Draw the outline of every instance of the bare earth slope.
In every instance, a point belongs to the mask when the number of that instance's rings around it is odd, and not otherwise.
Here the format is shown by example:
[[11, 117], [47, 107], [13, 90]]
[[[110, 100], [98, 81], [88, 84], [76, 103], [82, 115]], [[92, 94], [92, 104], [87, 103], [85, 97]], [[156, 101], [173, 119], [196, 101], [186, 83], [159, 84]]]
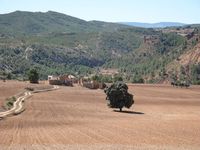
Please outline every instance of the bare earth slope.
[[[144, 150], [148, 149], [153, 150], [157, 149], [176, 150], [198, 150], [200, 146], [200, 108], [200, 87], [193, 87], [189, 89], [182, 89], [159, 85], [129, 85], [129, 91], [135, 95], [135, 105], [125, 113], [114, 112], [106, 106], [105, 95], [102, 90], [90, 90], [79, 87], [62, 87], [58, 90], [45, 93], [38, 93], [26, 101], [26, 111], [19, 115], [4, 119], [0, 121], [0, 149], [20, 150], [24, 149], [33, 150], [47, 150], [82, 149], [91, 150], [95, 149], [100, 150], [117, 149], [115, 150], [128, 149], [138, 149]], [[4, 95], [0, 92], [0, 96]]]
[[180, 64], [183, 65], [197, 64], [200, 63], [200, 41], [195, 47], [186, 53], [180, 56]]
[[[180, 70], [180, 66], [185, 66], [183, 67], [189, 66], [193, 64], [199, 64], [200, 62], [200, 42], [192, 49], [191, 49], [185, 53], [180, 56], [178, 61], [177, 59], [172, 62], [167, 66], [167, 70], [169, 71], [173, 70]], [[181, 71], [177, 71], [179, 72]]]

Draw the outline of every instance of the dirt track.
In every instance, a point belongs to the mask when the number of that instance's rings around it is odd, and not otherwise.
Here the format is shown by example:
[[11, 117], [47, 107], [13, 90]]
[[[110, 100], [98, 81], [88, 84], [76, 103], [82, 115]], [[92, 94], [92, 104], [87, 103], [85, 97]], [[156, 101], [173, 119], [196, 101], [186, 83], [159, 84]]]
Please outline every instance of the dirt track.
[[[39, 90], [35, 89], [33, 92], [27, 91], [25, 91], [19, 94], [22, 96], [17, 97], [15, 102], [13, 103], [13, 107], [8, 110], [7, 110], [0, 112], [0, 118], [2, 119], [8, 116], [15, 114], [15, 115], [20, 114], [23, 110], [24, 112], [25, 107], [22, 105], [24, 105], [24, 101], [34, 93], [47, 92], [52, 91], [60, 88], [57, 86], [56, 86], [49, 88], [50, 87], [45, 88], [43, 87], [43, 89], [37, 89]], [[40, 85], [37, 86], [41, 88], [42, 86]]]
[[[179, 89], [166, 86], [138, 85], [130, 86], [130, 93], [135, 94], [135, 105], [128, 112], [124, 113], [115, 112], [106, 107], [105, 95], [102, 90], [90, 90], [79, 87], [63, 87], [59, 90], [43, 93], [34, 94], [26, 103], [26, 111], [19, 115], [5, 119], [0, 121], [0, 150], [15, 149], [19, 150], [22, 149], [34, 150], [59, 149], [99, 149], [137, 149], [148, 149], [152, 150], [157, 149], [162, 149], [171, 150], [177, 149], [198, 150], [200, 147], [200, 108], [200, 87], [196, 87], [191, 89]], [[0, 92], [0, 97], [4, 94]]]
[[11, 109], [1, 112], [0, 113], [0, 118], [3, 118], [9, 115], [14, 114], [18, 114], [22, 112], [23, 110], [23, 103], [25, 99], [31, 95], [31, 92], [25, 92], [24, 95], [21, 96], [17, 98], [15, 102], [13, 103], [13, 107]]
[[16, 81], [5, 81], [7, 82], [0, 81], [0, 106], [2, 106], [4, 100], [9, 97], [15, 95], [17, 93], [22, 92], [24, 88], [28, 85], [28, 83]]

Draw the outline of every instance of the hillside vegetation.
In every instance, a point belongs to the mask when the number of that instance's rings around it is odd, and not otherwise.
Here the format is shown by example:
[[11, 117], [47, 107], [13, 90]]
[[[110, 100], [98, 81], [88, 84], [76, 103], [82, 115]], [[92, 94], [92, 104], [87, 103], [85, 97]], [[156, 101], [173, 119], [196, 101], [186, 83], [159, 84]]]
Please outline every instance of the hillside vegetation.
[[[17, 11], [9, 14], [0, 15], [0, 71], [1, 76], [10, 75], [14, 78], [22, 79], [26, 79], [28, 70], [33, 67], [38, 69], [40, 74], [41, 79], [46, 79], [48, 74], [59, 74], [70, 73], [81, 76], [99, 72], [99, 68], [111, 68], [118, 69], [121, 76], [128, 81], [137, 81], [142, 78], [145, 82], [160, 83], [171, 79], [171, 74], [174, 74], [178, 79], [183, 76], [197, 85], [200, 77], [199, 66], [199, 55], [200, 25], [195, 25], [172, 28], [156, 29], [147, 29], [111, 23], [95, 21], [87, 21], [51, 11], [44, 13], [37, 12], [37, 13]], [[191, 57], [197, 57], [197, 61], [193, 62], [188, 60], [193, 58], [189, 58], [185, 56], [191, 51], [195, 51]], [[183, 58], [187, 59], [189, 63], [180, 63]], [[184, 73], [180, 71], [182, 67]]]

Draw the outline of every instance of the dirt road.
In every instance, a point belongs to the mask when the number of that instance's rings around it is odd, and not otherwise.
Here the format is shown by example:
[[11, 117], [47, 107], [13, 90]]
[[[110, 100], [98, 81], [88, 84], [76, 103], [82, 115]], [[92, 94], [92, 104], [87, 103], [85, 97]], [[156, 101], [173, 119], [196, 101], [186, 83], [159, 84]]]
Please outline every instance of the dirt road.
[[43, 93], [37, 93], [26, 102], [26, 111], [19, 115], [5, 119], [0, 121], [0, 150], [14, 149], [19, 150], [25, 149], [30, 150], [62, 150], [67, 149], [105, 150], [113, 149], [118, 150], [124, 149], [159, 150], [199, 150], [200, 146], [200, 108], [200, 87], [196, 87], [188, 89], [180, 89], [167, 86], [149, 85], [131, 85], [128, 90], [135, 95], [135, 105], [130, 109], [123, 113], [113, 111], [106, 106], [105, 95], [102, 90], [90, 90], [79, 87], [63, 87], [59, 90]]
[[0, 82], [0, 106], [2, 106], [2, 105], [6, 98], [7, 98], [23, 91], [24, 89], [28, 84], [27, 82], [13, 81], [9, 81], [9, 80], [5, 82], [1, 81]]
[[[13, 107], [11, 109], [2, 111], [0, 113], [0, 117], [1, 119], [10, 115], [16, 114], [14, 115], [16, 115], [20, 113], [24, 110], [23, 104], [25, 100], [26, 99], [32, 95], [34, 93], [46, 92], [54, 90], [59, 89], [59, 86], [55, 86], [51, 87], [44, 88], [44, 86], [42, 89], [34, 90], [33, 92], [27, 91], [25, 91], [21, 93], [23, 95], [18, 97], [17, 97], [16, 101], [13, 103]], [[8, 84], [7, 86], [9, 87], [10, 85]], [[37, 87], [41, 87], [43, 86], [39, 86]], [[5, 82], [4, 84], [6, 84]]]

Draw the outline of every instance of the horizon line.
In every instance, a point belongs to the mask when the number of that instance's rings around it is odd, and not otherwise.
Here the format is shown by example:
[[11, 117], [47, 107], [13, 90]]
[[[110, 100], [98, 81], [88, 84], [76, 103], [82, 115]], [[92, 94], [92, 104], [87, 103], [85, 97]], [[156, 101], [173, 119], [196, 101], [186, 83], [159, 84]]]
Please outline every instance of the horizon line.
[[196, 23], [187, 23], [179, 21], [159, 21], [153, 22], [137, 21], [110, 21], [100, 20], [94, 19], [90, 20], [86, 20], [79, 17], [70, 15], [63, 12], [53, 11], [55, 10], [40, 11], [35, 11], [19, 10], [13, 10], [15, 11], [11, 11], [3, 13], [0, 12], [0, 15], [4, 15], [13, 13], [18, 11], [23, 12], [38, 13], [43, 13], [54, 12], [62, 14], [73, 17], [79, 19], [89, 22], [90, 21], [98, 21], [112, 23], [138, 23], [151, 24], [166, 23], [178, 23], [186, 25], [199, 24], [200, 24], [200, 23], [194, 22]]

